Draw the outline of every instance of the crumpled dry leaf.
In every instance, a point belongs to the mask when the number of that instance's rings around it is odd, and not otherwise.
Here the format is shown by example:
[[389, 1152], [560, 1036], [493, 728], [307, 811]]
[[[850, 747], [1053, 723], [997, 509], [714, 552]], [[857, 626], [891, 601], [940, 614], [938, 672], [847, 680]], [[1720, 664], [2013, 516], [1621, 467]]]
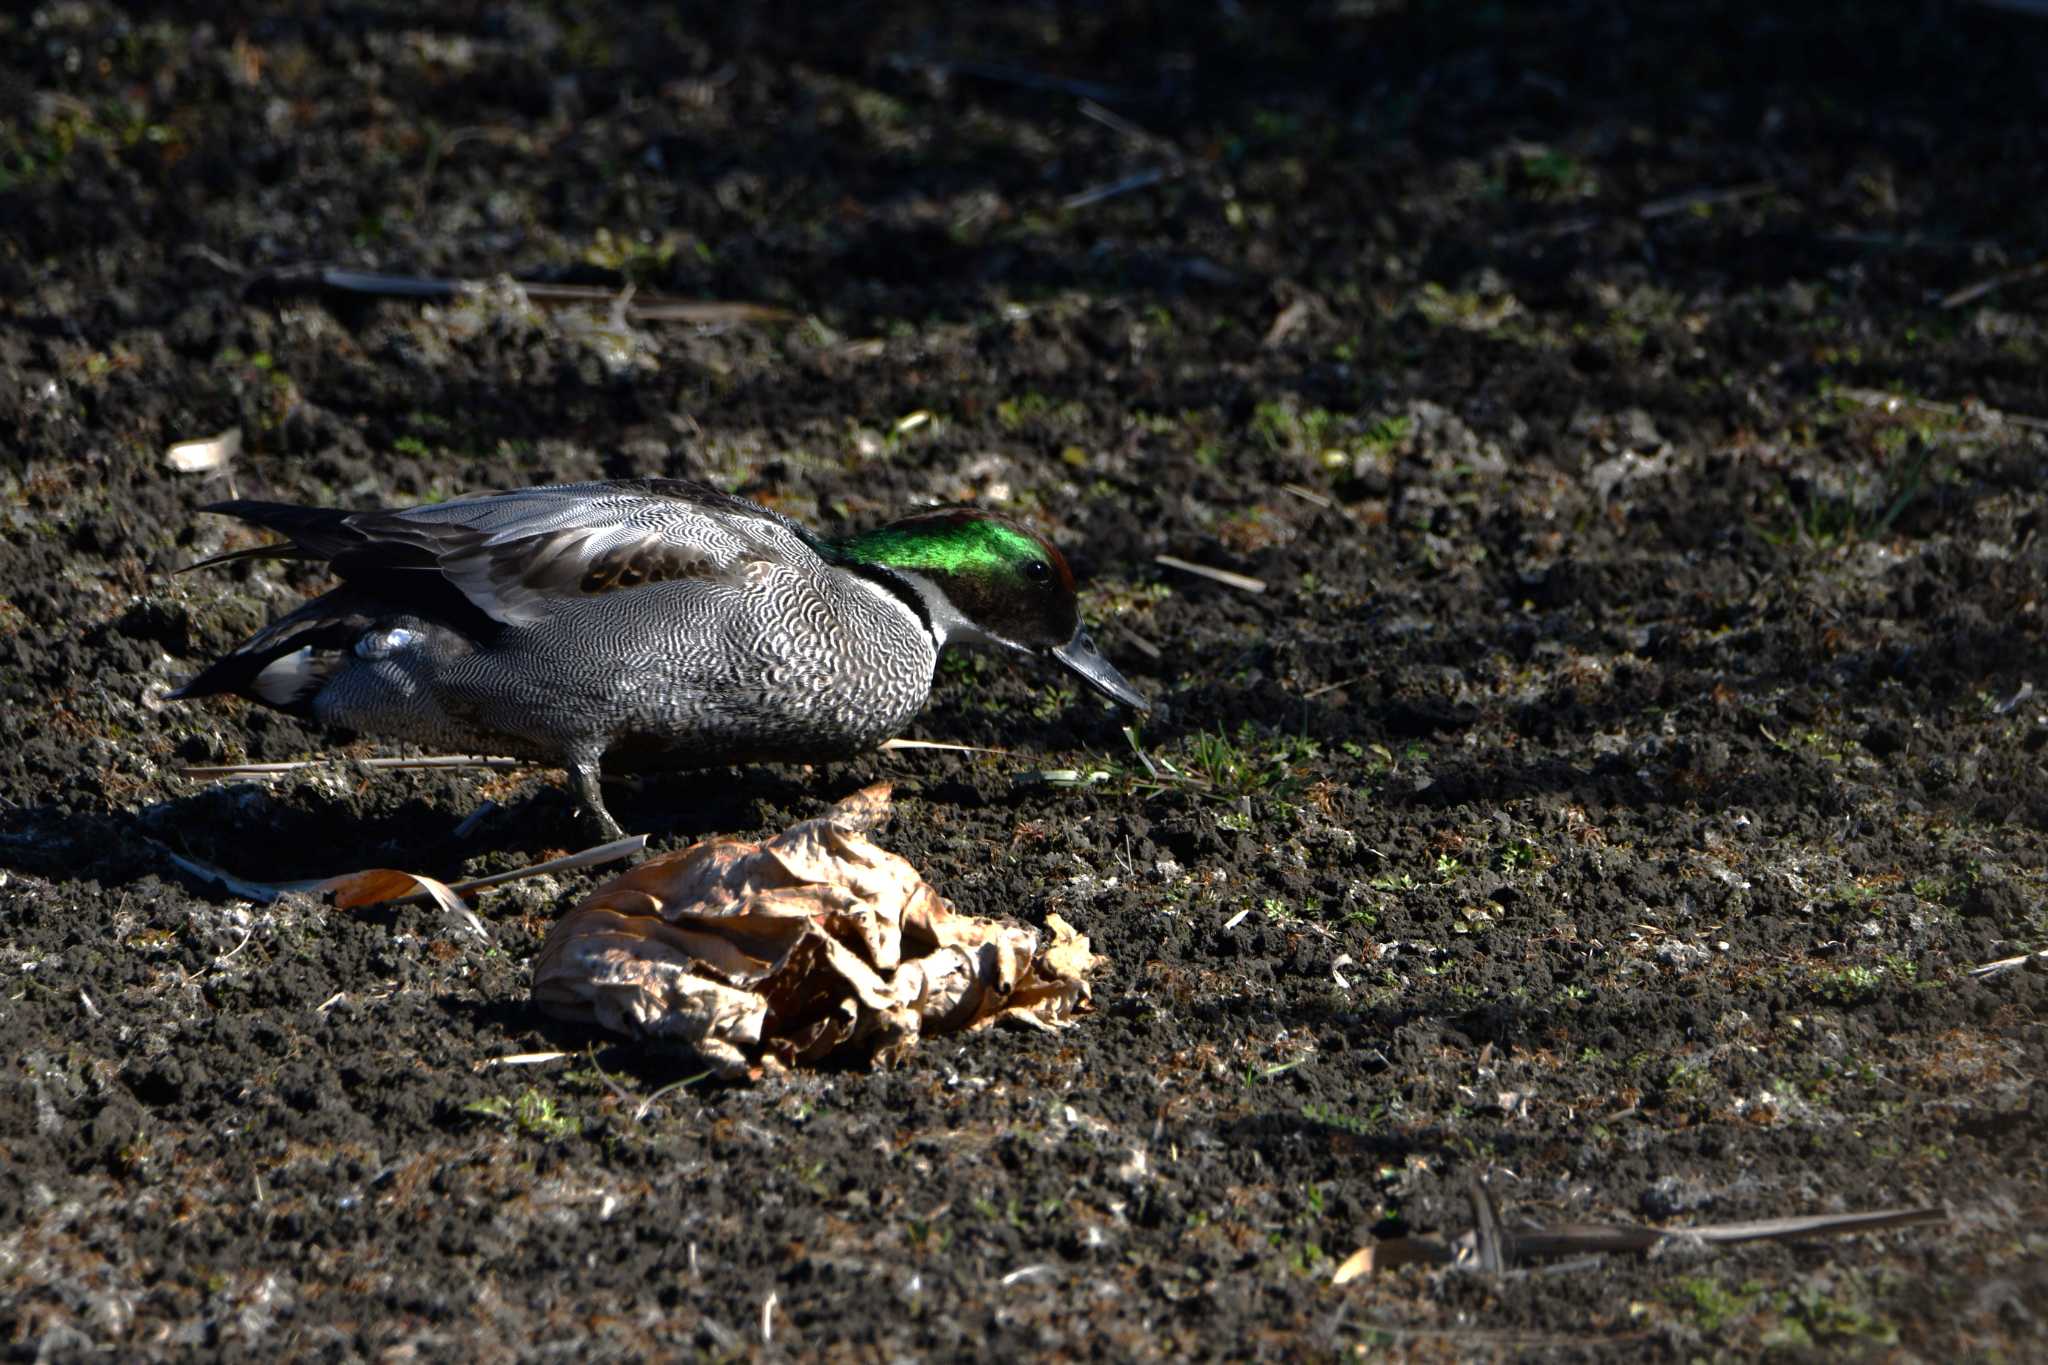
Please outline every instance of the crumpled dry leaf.
[[386, 868], [374, 868], [327, 878], [268, 883], [254, 882], [164, 848], [168, 860], [196, 877], [215, 882], [232, 894], [268, 905], [289, 894], [331, 895], [337, 909], [363, 909], [392, 903], [431, 902], [470, 933], [488, 939], [488, 932], [465, 898], [485, 888], [545, 872], [582, 866], [629, 855], [646, 842], [643, 835], [534, 867], [451, 885], [424, 875]]
[[331, 894], [337, 909], [364, 908], [424, 896], [450, 917], [480, 937], [489, 937], [484, 926], [463, 898], [447, 884], [422, 874], [379, 868], [341, 875], [304, 885], [303, 890], [316, 894]]
[[1056, 1029], [1090, 1007], [1088, 973], [1098, 964], [1085, 938], [1057, 916], [1049, 916], [1050, 944], [1028, 926], [958, 914], [908, 862], [864, 837], [890, 816], [890, 787], [880, 783], [760, 844], [718, 838], [652, 860], [598, 887], [557, 923], [534, 961], [535, 1002], [555, 1016], [635, 1036], [683, 1042], [728, 1076], [753, 1072], [761, 1063], [813, 1064], [844, 1050], [861, 1050], [880, 1062], [901, 1057], [925, 1034], [981, 1028], [1000, 1020]]

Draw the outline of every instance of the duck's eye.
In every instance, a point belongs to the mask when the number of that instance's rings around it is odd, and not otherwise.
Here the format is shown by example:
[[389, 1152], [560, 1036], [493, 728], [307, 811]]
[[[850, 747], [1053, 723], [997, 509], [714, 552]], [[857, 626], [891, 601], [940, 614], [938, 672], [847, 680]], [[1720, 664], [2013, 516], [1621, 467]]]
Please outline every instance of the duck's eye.
[[1026, 563], [1023, 570], [1026, 577], [1035, 583], [1042, 584], [1049, 582], [1051, 578], [1051, 568], [1044, 560], [1033, 560]]

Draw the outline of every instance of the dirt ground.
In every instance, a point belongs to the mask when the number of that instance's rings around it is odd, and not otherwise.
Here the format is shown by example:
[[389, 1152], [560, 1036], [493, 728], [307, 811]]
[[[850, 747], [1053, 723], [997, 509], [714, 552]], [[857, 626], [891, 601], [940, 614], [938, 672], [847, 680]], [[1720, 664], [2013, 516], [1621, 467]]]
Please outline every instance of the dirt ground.
[[[2043, 487], [2048, 461], [2048, 22], [1957, 0], [1776, 6], [1402, 3], [633, 6], [587, 3], [126, 5], [70, 0], [0, 14], [0, 1213], [0, 1340], [13, 1358], [1260, 1357], [2036, 1358], [2047, 1346], [2048, 972], [1972, 968], [2048, 946]], [[528, 961], [551, 922], [602, 873], [543, 878], [484, 898], [482, 944], [429, 911], [250, 903], [172, 858], [275, 881], [391, 865], [450, 878], [515, 867], [584, 843], [554, 773], [317, 771], [208, 785], [184, 765], [317, 757], [337, 741], [255, 707], [164, 702], [165, 689], [320, 582], [291, 565], [173, 574], [233, 540], [199, 505], [237, 494], [364, 505], [638, 472], [714, 479], [828, 530], [969, 497], [1034, 518], [1071, 551], [1103, 649], [1158, 705], [1142, 728], [1055, 678], [980, 655], [947, 660], [915, 736], [1002, 748], [615, 785], [612, 810], [662, 847], [776, 830], [872, 780], [896, 782], [898, 818], [882, 836], [966, 911], [1073, 921], [1109, 959], [1093, 1018], [1057, 1037], [1004, 1031], [930, 1042], [904, 1065], [712, 1086], [697, 1063], [551, 1024], [528, 1004]], [[1354, 1249], [1466, 1232], [1481, 1174], [1507, 1221], [1704, 1223], [1935, 1204], [1944, 1223], [1818, 1242], [1701, 1246], [1485, 1271], [1413, 1264], [1334, 1283]], [[457, 298], [372, 297], [323, 282], [320, 268], [595, 285], [786, 312], [664, 322], [603, 303], [543, 308], [501, 287]], [[176, 473], [168, 447], [233, 428], [244, 444], [225, 472]], [[1160, 554], [1258, 579], [1262, 594], [1158, 563]]]

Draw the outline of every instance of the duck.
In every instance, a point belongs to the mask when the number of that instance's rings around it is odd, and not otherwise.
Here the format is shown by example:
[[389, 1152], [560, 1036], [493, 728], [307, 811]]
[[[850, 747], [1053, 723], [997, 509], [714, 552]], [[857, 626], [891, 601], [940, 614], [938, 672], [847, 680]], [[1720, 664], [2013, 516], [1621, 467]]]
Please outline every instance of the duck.
[[599, 788], [605, 773], [829, 761], [866, 754], [894, 735], [926, 704], [942, 650], [973, 645], [1052, 662], [1107, 699], [1142, 712], [1149, 703], [1098, 650], [1079, 614], [1074, 574], [1054, 543], [1022, 521], [975, 506], [937, 506], [831, 539], [764, 505], [695, 480], [649, 477], [535, 486], [398, 509], [353, 510], [236, 498], [203, 508], [284, 538], [205, 559], [192, 570], [250, 558], [324, 561], [340, 583], [273, 622], [169, 694], [176, 701], [230, 693], [328, 728], [464, 751], [502, 754], [564, 769], [578, 811], [607, 840], [624, 837]]

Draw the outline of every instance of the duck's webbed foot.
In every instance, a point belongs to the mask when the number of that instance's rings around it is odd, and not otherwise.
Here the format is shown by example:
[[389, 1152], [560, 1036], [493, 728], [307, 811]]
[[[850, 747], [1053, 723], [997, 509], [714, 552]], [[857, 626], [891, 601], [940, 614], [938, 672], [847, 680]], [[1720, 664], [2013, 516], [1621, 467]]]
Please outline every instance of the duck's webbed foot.
[[603, 801], [600, 789], [600, 770], [597, 760], [570, 763], [568, 770], [570, 786], [578, 804], [580, 814], [595, 830], [603, 841], [609, 842], [624, 838], [626, 833], [609, 812]]

